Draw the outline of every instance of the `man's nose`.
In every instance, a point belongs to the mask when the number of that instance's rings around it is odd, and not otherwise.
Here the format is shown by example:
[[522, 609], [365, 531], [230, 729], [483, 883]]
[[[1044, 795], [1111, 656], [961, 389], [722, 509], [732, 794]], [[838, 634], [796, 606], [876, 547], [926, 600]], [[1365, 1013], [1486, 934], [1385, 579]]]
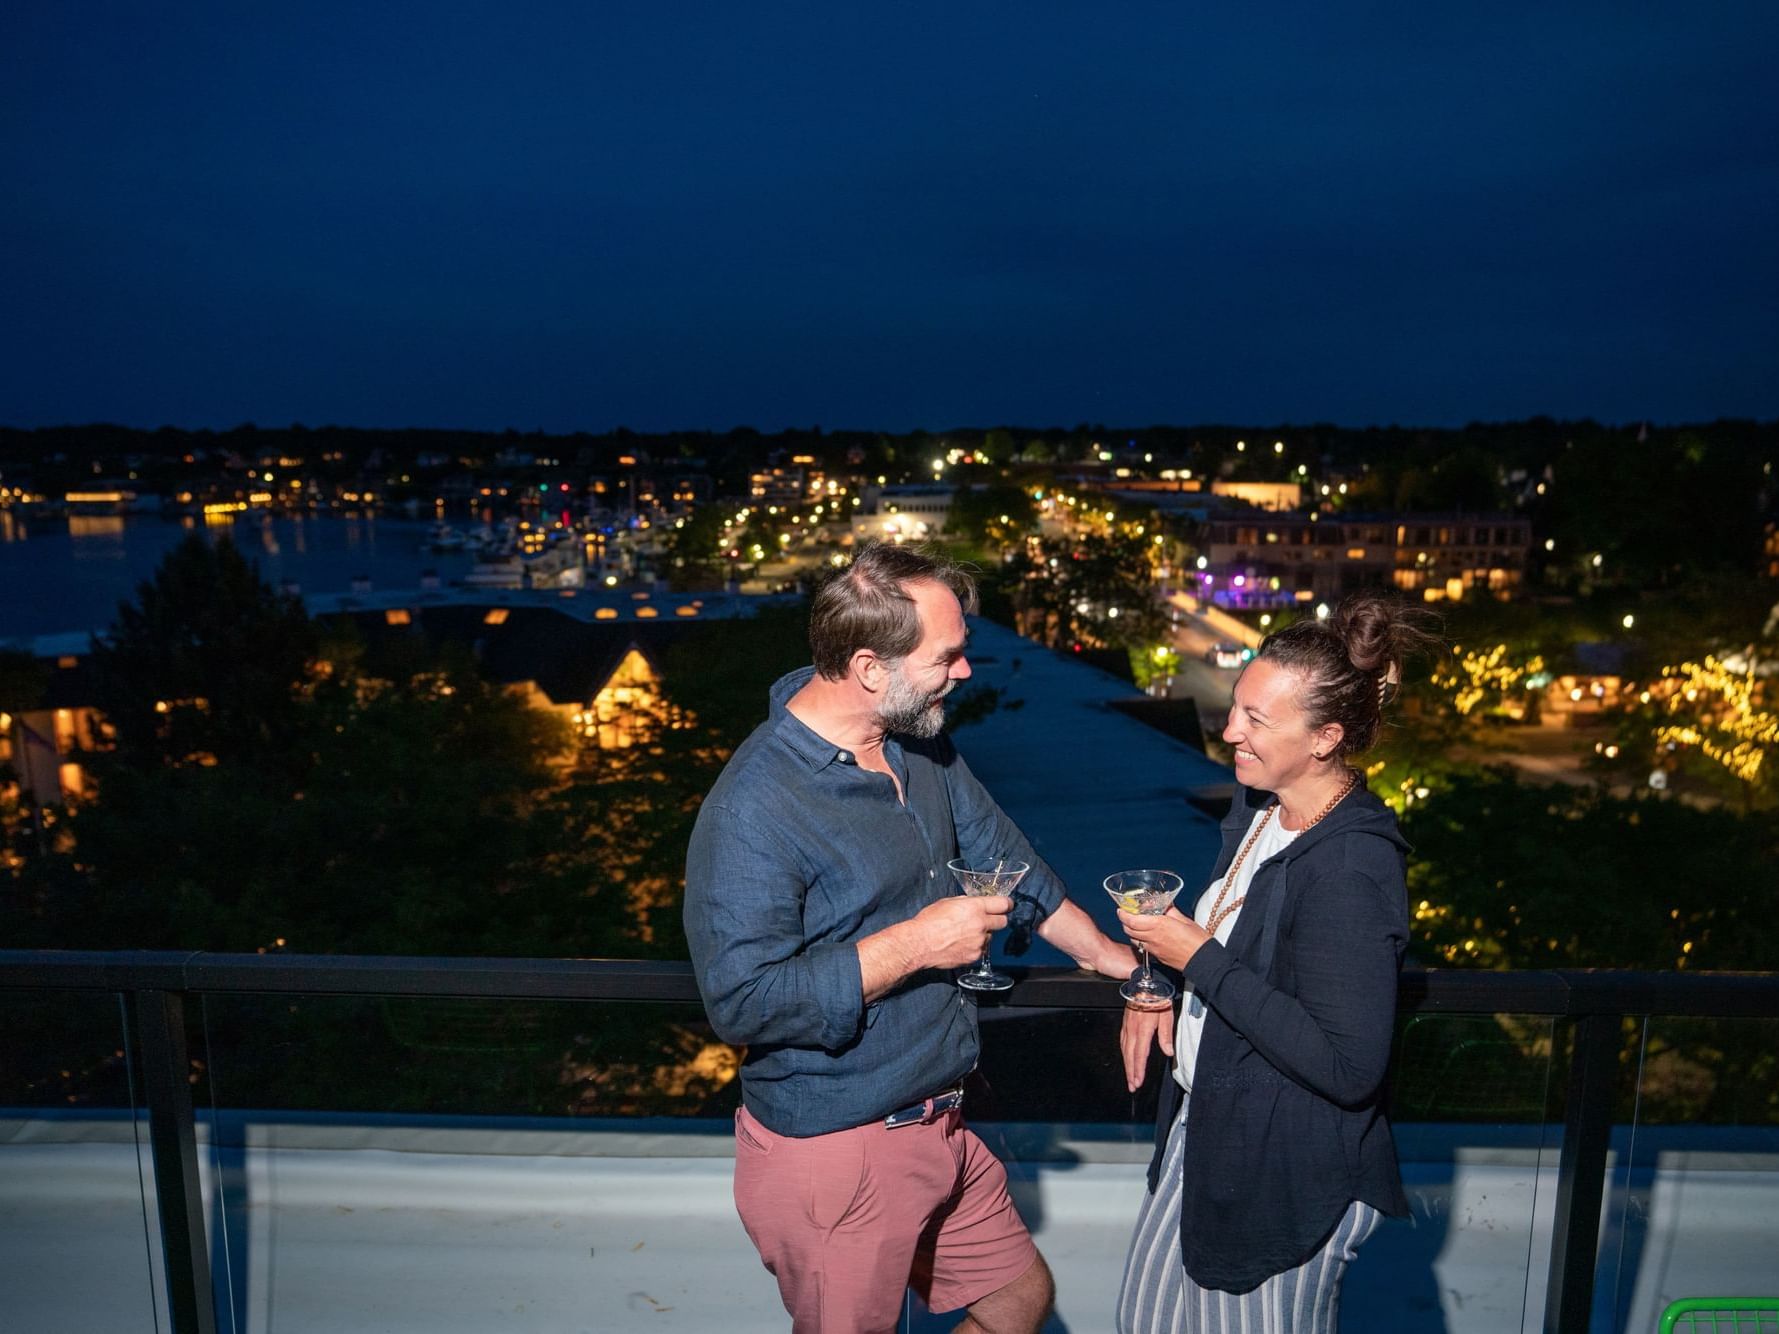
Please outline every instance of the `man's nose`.
[[953, 663], [949, 675], [949, 679], [960, 681], [968, 679], [973, 673], [966, 657], [960, 656]]

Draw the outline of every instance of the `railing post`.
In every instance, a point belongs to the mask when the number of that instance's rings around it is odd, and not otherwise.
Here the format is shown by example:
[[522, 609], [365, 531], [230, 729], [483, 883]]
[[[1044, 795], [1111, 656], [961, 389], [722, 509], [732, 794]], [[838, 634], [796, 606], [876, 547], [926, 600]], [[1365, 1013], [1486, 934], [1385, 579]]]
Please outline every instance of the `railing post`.
[[1621, 1035], [1621, 1016], [1614, 1014], [1584, 1014], [1576, 1020], [1567, 1094], [1564, 1136], [1561, 1149], [1544, 1320], [1545, 1334], [1585, 1334], [1591, 1321], [1598, 1240]]
[[150, 1121], [150, 1137], [173, 1334], [217, 1334], [215, 1319], [184, 1023], [184, 993], [175, 991], [145, 990], [134, 993], [136, 1021]]

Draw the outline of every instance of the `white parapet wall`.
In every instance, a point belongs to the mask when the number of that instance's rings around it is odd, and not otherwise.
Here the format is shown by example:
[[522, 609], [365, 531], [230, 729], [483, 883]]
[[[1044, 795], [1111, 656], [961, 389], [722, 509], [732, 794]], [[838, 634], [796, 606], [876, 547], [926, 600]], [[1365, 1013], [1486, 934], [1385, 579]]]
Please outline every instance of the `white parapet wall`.
[[[729, 1137], [713, 1122], [624, 1131], [567, 1124], [297, 1120], [230, 1116], [218, 1144], [201, 1135], [203, 1182], [213, 1257], [229, 1293], [220, 1328], [245, 1334], [484, 1334], [493, 1331], [605, 1334], [609, 1331], [783, 1331], [787, 1319], [731, 1208]], [[1475, 1334], [1540, 1329], [1557, 1156], [1553, 1134], [1535, 1128], [1404, 1128], [1411, 1219], [1386, 1225], [1351, 1270], [1344, 1306], [1347, 1328]], [[148, 1334], [167, 1328], [145, 1128], [129, 1118], [0, 1118], [0, 1291], [7, 1328], [39, 1334]], [[1772, 1288], [1779, 1237], [1779, 1150], [1771, 1132], [1749, 1132], [1739, 1148], [1721, 1132], [1664, 1132], [1639, 1146], [1637, 1171], [1615, 1156], [1602, 1233], [1599, 1327], [1646, 1331], [1668, 1299]], [[1014, 1194], [1058, 1278], [1058, 1332], [1106, 1332], [1147, 1155], [1136, 1129], [990, 1125], [985, 1136], [1010, 1155]], [[911, 1313], [909, 1330], [947, 1329], [952, 1322]]]

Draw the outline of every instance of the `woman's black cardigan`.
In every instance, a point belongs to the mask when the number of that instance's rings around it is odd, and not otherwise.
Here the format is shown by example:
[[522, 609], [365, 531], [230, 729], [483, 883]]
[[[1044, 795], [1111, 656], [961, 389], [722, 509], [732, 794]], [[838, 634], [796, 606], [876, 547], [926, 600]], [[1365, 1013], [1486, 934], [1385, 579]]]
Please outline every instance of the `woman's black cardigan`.
[[[1408, 935], [1404, 868], [1408, 849], [1387, 806], [1362, 787], [1279, 853], [1258, 866], [1228, 945], [1207, 941], [1183, 971], [1207, 1007], [1186, 1125], [1181, 1240], [1185, 1269], [1200, 1286], [1242, 1293], [1312, 1257], [1333, 1232], [1352, 1200], [1364, 1201], [1390, 1216], [1408, 1213], [1391, 1133], [1382, 1106], [1393, 1039], [1398, 975]], [[1271, 794], [1241, 787], [1222, 828], [1223, 846], [1211, 880], [1224, 875], [1257, 812], [1274, 800]], [[1165, 1141], [1183, 1093], [1170, 1072], [1162, 1089], [1149, 1187], [1156, 1188]]]

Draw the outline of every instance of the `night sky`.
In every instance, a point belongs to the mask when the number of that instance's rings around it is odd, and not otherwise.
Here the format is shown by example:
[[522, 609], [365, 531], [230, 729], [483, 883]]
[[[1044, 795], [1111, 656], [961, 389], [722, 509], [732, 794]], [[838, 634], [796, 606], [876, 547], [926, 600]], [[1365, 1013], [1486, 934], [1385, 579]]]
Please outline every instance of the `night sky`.
[[1779, 416], [1779, 4], [1201, 4], [769, 4], [519, 0], [485, 3], [14, 0], [0, 18], [0, 424], [429, 426], [519, 430], [865, 428], [1221, 422], [1450, 425], [1544, 414], [1619, 422]]

